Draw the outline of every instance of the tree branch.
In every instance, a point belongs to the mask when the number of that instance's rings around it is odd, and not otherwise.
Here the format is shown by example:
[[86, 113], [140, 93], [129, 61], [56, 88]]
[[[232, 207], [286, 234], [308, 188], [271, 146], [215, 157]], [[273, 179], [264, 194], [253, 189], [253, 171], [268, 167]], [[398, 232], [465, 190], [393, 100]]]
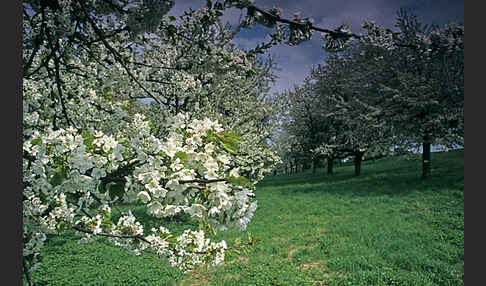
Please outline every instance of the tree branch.
[[29, 286], [33, 286], [34, 285], [32, 281], [28, 272], [27, 265], [26, 267], [25, 259], [23, 259], [23, 268], [26, 279]]
[[157, 103], [161, 104], [161, 102], [149, 91], [148, 91], [146, 87], [141, 84], [126, 65], [123, 60], [121, 55], [108, 43], [104, 36], [102, 31], [97, 27], [93, 20], [89, 17], [88, 16], [88, 20], [95, 32], [100, 38], [102, 41], [104, 45], [115, 57], [125, 70], [129, 76], [133, 80], [137, 83], [137, 85], [149, 95], [149, 97], [153, 98]]
[[[308, 26], [309, 25], [282, 18], [281, 18], [264, 10], [252, 5], [251, 5], [247, 8], [250, 9], [254, 9], [254, 10], [259, 12], [266, 16], [271, 18], [277, 22], [280, 22], [298, 26], [303, 27]], [[347, 33], [338, 31], [330, 30], [314, 26], [315, 25], [311, 25], [308, 27], [312, 30], [313, 30], [333, 35], [337, 36], [346, 37], [353, 37], [358, 39], [362, 37], [361, 36], [351, 33]]]
[[74, 225], [73, 228], [74, 229], [80, 232], [96, 235], [108, 237], [118, 238], [131, 239], [137, 239], [145, 242], [151, 244], [151, 243], [142, 236], [140, 235], [126, 235], [107, 233], [102, 232], [94, 234], [93, 231], [82, 228], [78, 226]]
[[[63, 113], [66, 120], [68, 124], [70, 124], [74, 126], [74, 124], [70, 119], [67, 113], [67, 111], [64, 100], [62, 88], [62, 82], [60, 76], [60, 70], [59, 59], [56, 55], [56, 57], [54, 57], [55, 69], [55, 74], [56, 84], [60, 100]], [[59, 43], [57, 43], [57, 48], [59, 48]]]
[[227, 181], [226, 179], [213, 179], [205, 180], [199, 179], [195, 179], [193, 180], [179, 180], [179, 182], [180, 184], [195, 183], [207, 184], [208, 183], [218, 182]]

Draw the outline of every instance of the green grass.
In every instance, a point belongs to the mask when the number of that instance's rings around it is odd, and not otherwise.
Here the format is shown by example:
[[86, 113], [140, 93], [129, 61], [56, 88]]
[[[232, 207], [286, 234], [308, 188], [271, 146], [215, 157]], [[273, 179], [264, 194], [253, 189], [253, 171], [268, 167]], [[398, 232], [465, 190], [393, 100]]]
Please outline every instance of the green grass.
[[[335, 169], [335, 175], [328, 176], [325, 169], [319, 169], [315, 175], [310, 172], [268, 177], [258, 185], [256, 194], [260, 204], [247, 230], [262, 240], [252, 248], [250, 254], [227, 258], [224, 265], [209, 269], [201, 269], [186, 275], [168, 266], [167, 262], [150, 255], [133, 256], [103, 240], [85, 245], [78, 245], [75, 236], [53, 237], [45, 249], [43, 263], [40, 269], [32, 275], [38, 285], [421, 285], [464, 285], [464, 150], [455, 150], [448, 153], [432, 153], [432, 178], [425, 181], [420, 179], [420, 162], [398, 157], [363, 163], [361, 177], [354, 177], [353, 166], [342, 166]], [[245, 233], [229, 231], [217, 234], [216, 239], [224, 239], [231, 243], [238, 237], [245, 238]], [[182, 222], [167, 222], [170, 228], [177, 232], [188, 226], [196, 227], [195, 223], [182, 218]], [[159, 222], [146, 215], [139, 206], [135, 211], [147, 228]]]

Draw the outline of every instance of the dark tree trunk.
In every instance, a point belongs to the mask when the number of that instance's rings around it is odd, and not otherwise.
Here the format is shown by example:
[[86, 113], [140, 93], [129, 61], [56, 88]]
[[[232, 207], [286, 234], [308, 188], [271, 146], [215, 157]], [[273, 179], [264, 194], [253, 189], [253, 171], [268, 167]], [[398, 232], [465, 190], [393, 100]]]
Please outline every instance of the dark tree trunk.
[[333, 173], [333, 164], [334, 158], [332, 156], [328, 156], [327, 159], [327, 173], [328, 175], [332, 175]]
[[425, 135], [424, 138], [423, 146], [422, 161], [422, 179], [426, 179], [430, 177], [431, 175], [431, 144], [428, 135]]
[[316, 172], [317, 165], [319, 161], [319, 160], [318, 158], [314, 158], [312, 164], [312, 173], [315, 174]]
[[354, 159], [355, 171], [355, 175], [358, 176], [361, 174], [361, 166], [362, 160], [364, 153], [365, 152], [357, 151], [355, 153]]

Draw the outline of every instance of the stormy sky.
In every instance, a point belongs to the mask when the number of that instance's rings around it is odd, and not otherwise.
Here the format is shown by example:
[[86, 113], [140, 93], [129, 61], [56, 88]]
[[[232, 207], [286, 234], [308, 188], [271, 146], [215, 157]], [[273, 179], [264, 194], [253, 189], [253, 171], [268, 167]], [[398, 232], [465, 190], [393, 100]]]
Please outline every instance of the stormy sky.
[[[275, 6], [282, 8], [284, 17], [291, 19], [296, 12], [300, 12], [301, 17], [312, 17], [315, 21], [314, 25], [322, 28], [333, 29], [345, 22], [350, 25], [352, 32], [359, 34], [364, 20], [369, 20], [390, 29], [395, 30], [396, 15], [400, 8], [404, 8], [416, 15], [421, 23], [431, 25], [441, 26], [452, 21], [464, 24], [464, 0], [352, 0], [301, 0], [297, 1], [293, 0], [255, 0], [255, 6], [262, 8], [271, 8]], [[300, 84], [307, 75], [312, 66], [323, 62], [326, 54], [321, 47], [323, 42], [318, 32], [315, 32], [311, 40], [296, 46], [288, 46], [282, 45], [270, 48], [269, 52], [281, 70], [274, 73], [279, 77], [270, 92], [281, 92], [292, 87], [296, 84]], [[242, 30], [233, 40], [239, 47], [244, 48], [254, 47], [265, 40], [271, 30], [261, 26], [258, 26], [248, 30]], [[169, 15], [178, 16], [190, 8], [197, 9], [205, 5], [206, 0], [176, 0], [174, 8], [170, 11]], [[236, 23], [242, 11], [233, 8], [226, 11], [223, 19], [232, 25]]]

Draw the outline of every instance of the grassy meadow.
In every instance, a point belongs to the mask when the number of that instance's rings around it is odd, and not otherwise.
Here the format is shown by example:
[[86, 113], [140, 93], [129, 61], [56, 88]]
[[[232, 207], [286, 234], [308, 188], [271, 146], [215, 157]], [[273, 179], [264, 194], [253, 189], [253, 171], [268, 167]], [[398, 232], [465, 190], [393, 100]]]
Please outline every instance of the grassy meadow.
[[[208, 269], [202, 268], [186, 274], [168, 266], [168, 262], [149, 254], [134, 256], [102, 239], [88, 244], [78, 244], [78, 236], [53, 236], [43, 251], [43, 264], [31, 277], [37, 285], [287, 285], [464, 285], [464, 150], [456, 150], [443, 153], [432, 153], [432, 179], [421, 180], [420, 162], [399, 157], [363, 162], [361, 177], [354, 176], [353, 166], [337, 166], [332, 176], [326, 175], [326, 169], [319, 169], [315, 175], [310, 171], [297, 174], [269, 176], [257, 186], [258, 208], [247, 230], [262, 240], [251, 248], [251, 253], [227, 257], [223, 265]], [[189, 226], [196, 228], [197, 224], [182, 217], [177, 221], [164, 222], [169, 229], [177, 233]], [[134, 214], [142, 220], [146, 229], [161, 223], [147, 215], [142, 207], [135, 207]], [[215, 240], [224, 239], [230, 244], [238, 237], [246, 239], [246, 232], [228, 231], [216, 234]], [[129, 206], [119, 206], [123, 210]]]

